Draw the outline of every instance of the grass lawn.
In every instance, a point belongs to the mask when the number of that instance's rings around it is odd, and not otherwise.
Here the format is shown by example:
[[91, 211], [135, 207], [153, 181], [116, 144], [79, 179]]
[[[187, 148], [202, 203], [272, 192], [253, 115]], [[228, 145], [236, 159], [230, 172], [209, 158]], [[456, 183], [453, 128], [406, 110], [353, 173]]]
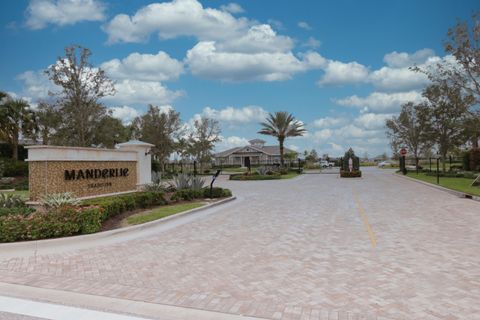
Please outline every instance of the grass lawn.
[[142, 213], [135, 214], [125, 219], [122, 224], [125, 225], [135, 225], [144, 223], [156, 220], [185, 211], [204, 206], [206, 204], [203, 202], [194, 202], [190, 203], [186, 203], [163, 206], [153, 210]]
[[[228, 172], [243, 173], [247, 171], [247, 168], [239, 167], [235, 167], [237, 168], [226, 168], [222, 169], [222, 172]], [[253, 172], [253, 167], [252, 170]]]
[[300, 175], [298, 172], [291, 172], [287, 173], [289, 174], [281, 175], [281, 179], [289, 179], [294, 178]]
[[29, 200], [29, 191], [27, 190], [20, 190], [16, 191], [2, 191], [2, 193], [12, 194], [19, 195], [22, 199], [27, 200]]
[[[440, 177], [440, 186], [450, 189], [462, 192], [468, 194], [480, 196], [480, 187], [477, 186], [473, 187], [471, 186], [473, 179], [462, 178]], [[406, 176], [417, 179], [434, 184], [436, 184], [436, 176], [428, 176], [424, 173], [418, 173], [418, 175], [414, 172], [409, 172]]]

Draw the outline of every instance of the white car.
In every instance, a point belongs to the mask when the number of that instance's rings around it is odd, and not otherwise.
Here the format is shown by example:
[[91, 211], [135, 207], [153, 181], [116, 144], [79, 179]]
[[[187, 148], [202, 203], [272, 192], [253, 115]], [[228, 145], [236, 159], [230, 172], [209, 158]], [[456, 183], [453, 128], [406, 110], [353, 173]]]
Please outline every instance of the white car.
[[321, 167], [325, 168], [329, 167], [333, 167], [334, 165], [334, 163], [333, 162], [329, 162], [325, 160], [322, 160], [319, 162]]
[[378, 167], [382, 168], [383, 167], [391, 166], [392, 164], [391, 162], [387, 161], [383, 161], [379, 163], [378, 162]]

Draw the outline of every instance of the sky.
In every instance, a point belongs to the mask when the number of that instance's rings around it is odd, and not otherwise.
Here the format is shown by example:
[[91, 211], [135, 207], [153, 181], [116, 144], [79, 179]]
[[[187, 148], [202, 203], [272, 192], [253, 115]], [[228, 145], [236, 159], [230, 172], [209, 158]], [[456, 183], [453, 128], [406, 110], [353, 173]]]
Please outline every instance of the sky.
[[190, 123], [202, 116], [218, 119], [222, 130], [222, 141], [215, 146], [217, 151], [245, 145], [253, 138], [262, 138], [270, 144], [277, 143], [273, 138], [259, 135], [260, 124], [270, 112], [287, 111], [304, 123], [307, 130], [306, 136], [287, 139], [286, 146], [299, 152], [314, 149], [320, 154], [341, 155], [351, 146], [357, 154], [373, 157], [391, 151], [385, 133], [385, 120], [399, 113], [402, 103], [422, 101], [421, 91], [429, 82], [424, 75], [410, 71], [409, 65], [430, 66], [447, 57], [443, 49], [448, 30], [459, 20], [469, 20], [472, 13], [480, 8], [478, 0], [404, 0], [400, 1], [368, 0], [311, 1], [263, 0], [225, 1], [179, 0], [154, 2], [138, 0], [122, 1], [92, 0], [11, 0], [2, 2], [0, 14], [0, 34], [2, 42], [0, 53], [0, 90], [28, 100], [33, 105], [48, 97], [48, 91], [56, 89], [42, 72], [64, 54], [64, 48], [75, 43], [93, 51], [90, 61], [95, 67], [101, 67], [115, 83], [116, 94], [101, 101], [126, 124], [144, 112], [150, 104], [180, 112], [183, 122]]

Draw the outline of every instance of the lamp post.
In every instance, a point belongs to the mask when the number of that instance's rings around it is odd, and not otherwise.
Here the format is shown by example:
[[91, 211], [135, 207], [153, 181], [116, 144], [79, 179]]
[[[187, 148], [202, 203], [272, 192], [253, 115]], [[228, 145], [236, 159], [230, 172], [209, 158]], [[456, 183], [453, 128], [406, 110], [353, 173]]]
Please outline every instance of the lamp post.
[[437, 154], [437, 166], [436, 170], [437, 180], [437, 184], [439, 184], [439, 164], [440, 156], [438, 151]]

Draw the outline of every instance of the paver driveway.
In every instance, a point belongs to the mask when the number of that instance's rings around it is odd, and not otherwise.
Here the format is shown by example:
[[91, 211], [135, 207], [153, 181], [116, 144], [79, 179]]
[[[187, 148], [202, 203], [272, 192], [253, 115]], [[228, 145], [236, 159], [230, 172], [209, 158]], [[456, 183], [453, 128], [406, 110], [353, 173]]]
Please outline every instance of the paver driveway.
[[296, 179], [277, 181], [237, 182], [220, 181], [221, 185], [232, 188], [238, 199], [207, 214], [200, 214], [192, 221], [161, 232], [116, 243], [29, 257], [0, 258], [0, 282], [4, 282], [104, 296], [275, 319], [480, 319], [480, 203], [460, 198], [418, 183], [393, 176], [390, 172], [374, 168], [365, 170], [363, 179], [341, 179], [334, 175], [304, 175]]

